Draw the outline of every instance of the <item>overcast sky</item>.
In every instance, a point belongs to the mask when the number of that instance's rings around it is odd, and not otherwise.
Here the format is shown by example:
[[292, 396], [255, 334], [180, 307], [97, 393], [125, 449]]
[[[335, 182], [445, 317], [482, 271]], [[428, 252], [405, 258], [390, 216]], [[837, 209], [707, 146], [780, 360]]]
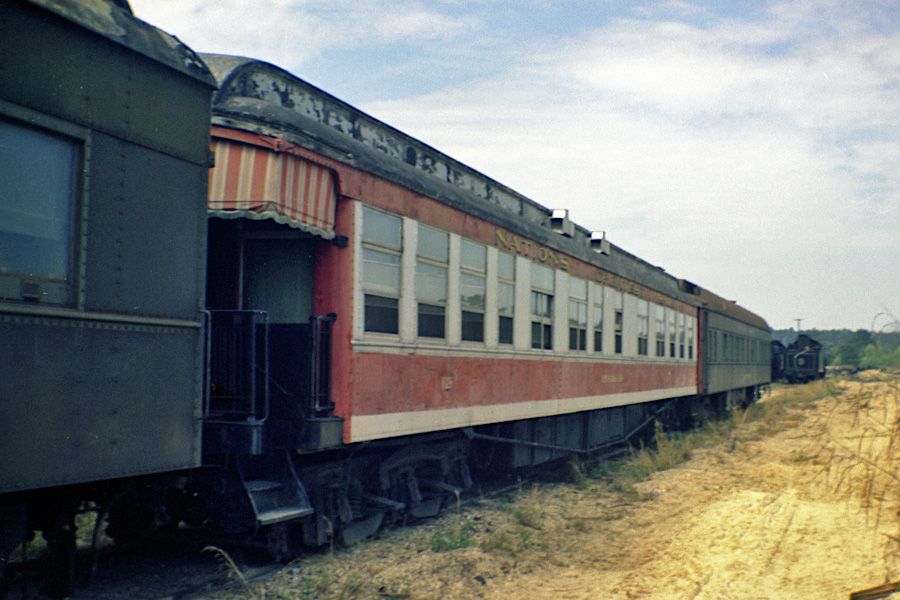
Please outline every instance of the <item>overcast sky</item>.
[[793, 328], [802, 317], [802, 328], [881, 328], [889, 322], [884, 311], [900, 317], [900, 2], [788, 1], [462, 0], [130, 0], [137, 16], [175, 35], [197, 51], [241, 55], [269, 61], [550, 208], [568, 208], [573, 221], [591, 230], [606, 230], [610, 241], [675, 275], [697, 283], [762, 315], [773, 328]]

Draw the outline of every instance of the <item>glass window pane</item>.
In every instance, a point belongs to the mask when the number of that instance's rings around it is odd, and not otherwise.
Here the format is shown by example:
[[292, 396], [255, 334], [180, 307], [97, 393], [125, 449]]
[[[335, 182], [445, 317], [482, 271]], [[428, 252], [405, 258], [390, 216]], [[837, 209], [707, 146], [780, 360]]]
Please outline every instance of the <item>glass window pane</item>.
[[515, 290], [514, 285], [508, 283], [500, 282], [498, 284], [498, 309], [499, 313], [507, 315], [514, 315], [514, 302]]
[[587, 323], [586, 312], [586, 305], [583, 303], [575, 301], [570, 301], [569, 306], [569, 320], [570, 326], [577, 327], [586, 327]]
[[363, 264], [362, 265], [364, 290], [392, 296], [399, 296], [400, 288], [400, 256], [367, 248], [362, 249]]
[[515, 259], [514, 255], [501, 252], [498, 256], [498, 273], [500, 278], [514, 280], [515, 278]]
[[437, 306], [420, 303], [418, 305], [418, 335], [422, 337], [428, 337], [443, 338], [445, 334], [445, 308], [441, 306]]
[[533, 263], [532, 266], [532, 287], [551, 293], [555, 291], [554, 280], [554, 272], [552, 269]]
[[446, 303], [447, 297], [447, 268], [420, 261], [418, 261], [416, 268], [416, 283], [417, 297], [420, 301], [439, 303]]
[[365, 296], [364, 325], [365, 330], [370, 332], [391, 333], [395, 334], [398, 333], [398, 299], [387, 298], [366, 294]]
[[389, 214], [363, 206], [363, 241], [380, 246], [398, 251], [402, 250], [401, 235], [402, 219], [398, 216]]
[[552, 316], [552, 296], [538, 292], [532, 292], [532, 314], [541, 317], [548, 317]]
[[75, 165], [79, 144], [69, 139], [7, 122], [0, 121], [0, 273], [11, 273], [62, 281], [69, 277], [70, 241]]
[[460, 274], [460, 299], [462, 308], [471, 310], [484, 311], [485, 305], [485, 278], [464, 272]]
[[460, 253], [460, 259], [462, 268], [484, 273], [486, 269], [486, 247], [467, 240], [461, 240]]
[[587, 281], [573, 277], [569, 279], [569, 296], [581, 300], [587, 300]]
[[504, 344], [513, 344], [513, 318], [510, 316], [499, 316], [499, 343]]
[[429, 227], [420, 225], [418, 229], [418, 243], [417, 252], [418, 256], [445, 263], [448, 263], [448, 250], [449, 234]]
[[462, 340], [467, 341], [484, 342], [484, 314], [474, 312], [462, 311]]

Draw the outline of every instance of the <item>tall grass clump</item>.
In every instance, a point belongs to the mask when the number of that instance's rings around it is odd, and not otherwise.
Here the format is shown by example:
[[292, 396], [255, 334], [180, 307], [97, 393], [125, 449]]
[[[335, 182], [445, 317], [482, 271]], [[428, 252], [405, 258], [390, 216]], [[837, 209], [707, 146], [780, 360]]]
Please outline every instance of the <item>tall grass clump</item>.
[[822, 465], [826, 480], [833, 490], [858, 497], [864, 508], [874, 515], [876, 526], [885, 515], [891, 516], [900, 527], [900, 513], [896, 510], [900, 502], [900, 379], [893, 375], [880, 381], [856, 382], [830, 408], [820, 420], [814, 452]]
[[205, 546], [202, 551], [215, 554], [225, 566], [231, 576], [237, 578], [250, 600], [263, 600], [263, 597], [252, 587], [242, 571], [228, 553], [224, 550], [216, 546]]

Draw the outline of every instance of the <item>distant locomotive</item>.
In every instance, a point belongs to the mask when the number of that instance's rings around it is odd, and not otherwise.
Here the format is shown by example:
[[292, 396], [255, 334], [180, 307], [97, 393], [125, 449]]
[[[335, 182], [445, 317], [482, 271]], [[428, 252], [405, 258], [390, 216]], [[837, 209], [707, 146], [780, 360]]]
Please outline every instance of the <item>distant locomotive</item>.
[[821, 343], [804, 334], [800, 334], [794, 342], [787, 346], [776, 339], [771, 342], [772, 367], [771, 376], [772, 381], [785, 380], [791, 383], [803, 383], [823, 378], [825, 374], [825, 352]]
[[[3, 3], [4, 65], [18, 65], [14, 80], [0, 82], [0, 130], [63, 144], [59, 206], [33, 204], [24, 218], [0, 223], [0, 412], [7, 417], [0, 426], [0, 527], [4, 557], [32, 530], [43, 530], [60, 562], [72, 562], [73, 514], [90, 500], [107, 514], [109, 535], [127, 540], [149, 529], [184, 524], [259, 540], [275, 555], [290, 556], [299, 545], [358, 539], [404, 514], [433, 516], [447, 499], [472, 484], [472, 470], [514, 469], [623, 442], [655, 420], [685, 424], [703, 413], [751, 403], [771, 376], [770, 330], [764, 319], [690, 282], [673, 277], [569, 221], [566, 210], [550, 210], [270, 64], [245, 58], [193, 54], [170, 37], [134, 19], [124, 3], [23, 0]], [[23, 176], [19, 195], [0, 195], [0, 214], [17, 215], [47, 177]], [[25, 175], [51, 159], [16, 142], [14, 152], [0, 150], [0, 167], [30, 159]], [[21, 262], [42, 255], [18, 250], [21, 239], [42, 252], [61, 252], [62, 271]], [[56, 237], [36, 234], [40, 220], [59, 221]], [[35, 48], [32, 40], [51, 35], [58, 43]]]

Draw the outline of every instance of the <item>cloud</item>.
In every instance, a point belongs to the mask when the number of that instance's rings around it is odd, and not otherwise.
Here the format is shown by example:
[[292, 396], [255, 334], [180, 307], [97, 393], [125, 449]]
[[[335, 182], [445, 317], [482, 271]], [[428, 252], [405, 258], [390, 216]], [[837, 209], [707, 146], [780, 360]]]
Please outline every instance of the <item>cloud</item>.
[[130, 0], [133, 10], [138, 17], [177, 36], [190, 46], [201, 52], [243, 55], [268, 61], [295, 72], [329, 51], [379, 47], [394, 44], [437, 44], [462, 37], [479, 26], [477, 19], [468, 15], [456, 16], [440, 9], [443, 3], [398, 2], [394, 0], [250, 0], [183, 1], [172, 0]]
[[782, 327], [801, 315], [819, 326], [841, 326], [841, 311], [853, 312], [854, 326], [864, 326], [869, 316], [900, 296], [898, 232], [900, 228], [900, 38], [898, 8], [891, 3], [854, 3], [847, 0], [794, 0], [766, 3], [702, 4], [677, 0], [632, 4], [529, 1], [514, 5], [486, 1], [298, 0], [191, 2], [132, 0], [136, 13], [202, 51], [242, 54], [267, 60], [299, 75], [318, 74], [315, 84], [549, 207], [567, 207], [578, 224], [609, 231], [611, 240], [641, 257], [748, 305]]
[[[818, 3], [781, 3], [750, 23], [732, 19], [702, 21], [623, 17], [530, 55], [499, 77], [398, 101], [368, 103], [366, 109], [549, 207], [569, 207], [578, 224], [610, 231], [611, 240], [683, 277], [696, 277], [714, 289], [727, 288], [764, 306], [769, 303], [758, 290], [766, 270], [794, 284], [803, 279], [806, 299], [814, 295], [815, 282], [830, 279], [823, 271], [852, 253], [866, 265], [887, 255], [897, 258], [896, 231], [900, 230], [898, 150], [900, 107], [898, 32], [870, 22], [835, 2], [820, 13]], [[846, 269], [851, 280], [869, 268]], [[735, 278], [735, 270], [744, 269], [748, 276]], [[854, 286], [881, 284], [854, 280]]]

